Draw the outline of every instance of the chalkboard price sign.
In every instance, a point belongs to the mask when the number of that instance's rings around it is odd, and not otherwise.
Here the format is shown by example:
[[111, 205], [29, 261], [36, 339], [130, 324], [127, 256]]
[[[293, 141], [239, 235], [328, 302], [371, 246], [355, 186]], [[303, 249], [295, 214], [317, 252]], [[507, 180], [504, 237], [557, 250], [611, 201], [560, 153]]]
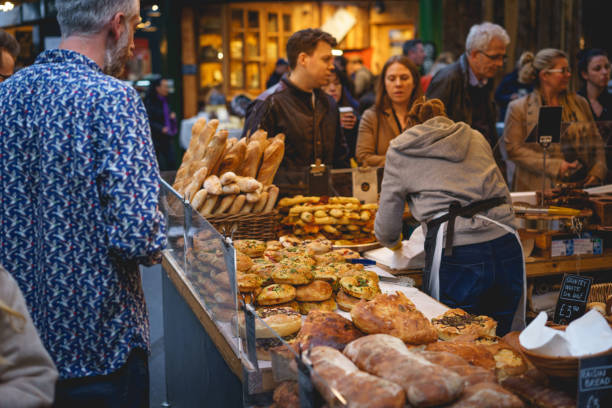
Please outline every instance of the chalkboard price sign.
[[580, 368], [578, 382], [578, 407], [585, 408], [595, 408], [612, 407], [612, 353], [602, 356], [580, 359]]
[[565, 274], [563, 278], [553, 321], [558, 324], [567, 324], [584, 314], [589, 295], [593, 278], [584, 276]]

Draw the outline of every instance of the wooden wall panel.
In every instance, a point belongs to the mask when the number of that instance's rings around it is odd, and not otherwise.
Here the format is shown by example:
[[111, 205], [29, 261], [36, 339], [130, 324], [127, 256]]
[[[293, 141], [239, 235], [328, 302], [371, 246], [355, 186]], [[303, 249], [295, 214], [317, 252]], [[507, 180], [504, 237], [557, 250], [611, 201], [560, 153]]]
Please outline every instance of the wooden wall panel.
[[[194, 10], [190, 7], [182, 8], [181, 17], [181, 58], [183, 66], [188, 65], [196, 66], [197, 62], [195, 32]], [[198, 90], [197, 75], [193, 74], [183, 75], [182, 81], [183, 83], [183, 117], [187, 118], [197, 115], [198, 95]]]

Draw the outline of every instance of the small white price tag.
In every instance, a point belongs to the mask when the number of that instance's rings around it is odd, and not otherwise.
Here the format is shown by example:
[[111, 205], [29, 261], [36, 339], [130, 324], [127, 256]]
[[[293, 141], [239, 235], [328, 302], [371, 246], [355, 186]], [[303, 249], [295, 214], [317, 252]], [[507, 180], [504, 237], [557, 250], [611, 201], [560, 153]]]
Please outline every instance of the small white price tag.
[[377, 169], [373, 168], [363, 169], [359, 168], [352, 172], [353, 196], [357, 198], [364, 203], [376, 203], [378, 199], [378, 192]]

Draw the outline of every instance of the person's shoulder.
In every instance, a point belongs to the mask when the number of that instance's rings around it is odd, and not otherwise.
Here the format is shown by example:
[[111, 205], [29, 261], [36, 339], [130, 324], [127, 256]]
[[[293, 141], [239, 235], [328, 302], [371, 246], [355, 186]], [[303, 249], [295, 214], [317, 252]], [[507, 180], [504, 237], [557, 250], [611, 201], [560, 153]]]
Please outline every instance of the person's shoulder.
[[4, 267], [0, 266], [0, 300], [7, 302], [9, 298], [13, 298], [13, 295], [15, 291], [19, 290], [16, 282], [12, 276]]

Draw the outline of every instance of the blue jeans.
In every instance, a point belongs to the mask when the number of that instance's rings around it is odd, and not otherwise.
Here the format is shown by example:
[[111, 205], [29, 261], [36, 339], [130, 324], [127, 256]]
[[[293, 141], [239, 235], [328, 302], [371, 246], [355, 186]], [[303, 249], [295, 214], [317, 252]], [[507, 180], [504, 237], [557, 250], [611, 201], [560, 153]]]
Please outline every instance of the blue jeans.
[[138, 348], [131, 351], [125, 364], [117, 371], [107, 375], [64, 380], [59, 380], [56, 386], [54, 408], [70, 408], [74, 407], [95, 408], [149, 408], [149, 387], [148, 356], [145, 350]]
[[452, 256], [443, 256], [440, 268], [440, 302], [452, 308], [460, 308], [472, 314], [490, 316], [498, 322], [497, 333], [501, 337], [510, 331], [513, 318], [522, 294], [523, 286], [523, 258], [519, 243], [513, 234], [507, 234], [494, 240], [482, 243], [453, 247]]

